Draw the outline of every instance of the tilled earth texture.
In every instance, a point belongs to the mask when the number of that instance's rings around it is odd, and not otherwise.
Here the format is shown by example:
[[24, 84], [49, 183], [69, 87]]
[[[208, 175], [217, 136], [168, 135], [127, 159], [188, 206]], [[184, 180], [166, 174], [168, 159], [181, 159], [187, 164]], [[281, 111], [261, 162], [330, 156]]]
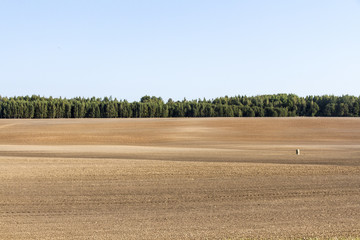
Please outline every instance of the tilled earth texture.
[[[254, 239], [351, 238], [360, 236], [360, 118], [213, 118], [209, 119], [98, 119], [0, 120], [0, 239]], [[295, 154], [296, 149], [300, 149], [300, 155]]]

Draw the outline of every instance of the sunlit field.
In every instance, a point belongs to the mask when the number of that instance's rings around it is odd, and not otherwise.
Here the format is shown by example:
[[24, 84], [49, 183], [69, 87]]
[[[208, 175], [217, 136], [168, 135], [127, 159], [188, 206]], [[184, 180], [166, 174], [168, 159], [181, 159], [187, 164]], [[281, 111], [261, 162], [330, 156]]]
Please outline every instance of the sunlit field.
[[[266, 238], [346, 238], [360, 236], [360, 118], [213, 118], [183, 119], [94, 119], [0, 120], [0, 239], [213, 239]], [[300, 149], [300, 155], [295, 154], [295, 149]]]

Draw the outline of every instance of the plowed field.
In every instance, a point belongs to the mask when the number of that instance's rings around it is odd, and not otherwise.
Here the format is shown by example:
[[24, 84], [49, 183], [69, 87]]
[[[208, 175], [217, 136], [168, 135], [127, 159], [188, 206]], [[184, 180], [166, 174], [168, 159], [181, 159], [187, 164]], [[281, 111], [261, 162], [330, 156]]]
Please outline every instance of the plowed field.
[[[0, 239], [225, 239], [258, 238], [353, 237], [360, 236], [360, 118], [212, 118], [208, 119], [120, 119], [0, 120]], [[296, 149], [301, 149], [301, 155], [294, 154]]]

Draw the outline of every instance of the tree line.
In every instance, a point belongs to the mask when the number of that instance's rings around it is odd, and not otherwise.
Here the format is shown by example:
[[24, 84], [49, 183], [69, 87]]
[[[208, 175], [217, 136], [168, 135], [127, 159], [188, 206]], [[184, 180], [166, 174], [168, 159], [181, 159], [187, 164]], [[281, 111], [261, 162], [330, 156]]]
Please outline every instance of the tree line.
[[209, 100], [205, 99], [174, 101], [170, 98], [166, 103], [161, 97], [145, 96], [138, 101], [131, 102], [109, 98], [83, 98], [79, 97], [68, 99], [36, 96], [0, 97], [0, 118], [156, 118], [179, 117], [288, 117], [303, 116], [346, 117], [358, 117], [360, 113], [360, 97], [346, 95], [340, 96], [329, 95], [300, 97], [294, 94], [276, 94], [272, 95], [263, 95], [248, 97], [247, 96], [221, 97]]

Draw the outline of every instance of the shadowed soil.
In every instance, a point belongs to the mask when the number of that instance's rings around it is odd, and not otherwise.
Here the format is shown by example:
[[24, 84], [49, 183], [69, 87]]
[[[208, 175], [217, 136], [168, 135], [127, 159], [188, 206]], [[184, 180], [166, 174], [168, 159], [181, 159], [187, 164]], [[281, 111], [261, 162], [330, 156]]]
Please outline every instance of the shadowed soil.
[[[351, 237], [360, 236], [360, 118], [213, 118], [209, 119], [98, 119], [0, 120], [0, 239], [225, 239], [254, 238]], [[301, 148], [301, 156], [294, 155], [297, 148]]]

